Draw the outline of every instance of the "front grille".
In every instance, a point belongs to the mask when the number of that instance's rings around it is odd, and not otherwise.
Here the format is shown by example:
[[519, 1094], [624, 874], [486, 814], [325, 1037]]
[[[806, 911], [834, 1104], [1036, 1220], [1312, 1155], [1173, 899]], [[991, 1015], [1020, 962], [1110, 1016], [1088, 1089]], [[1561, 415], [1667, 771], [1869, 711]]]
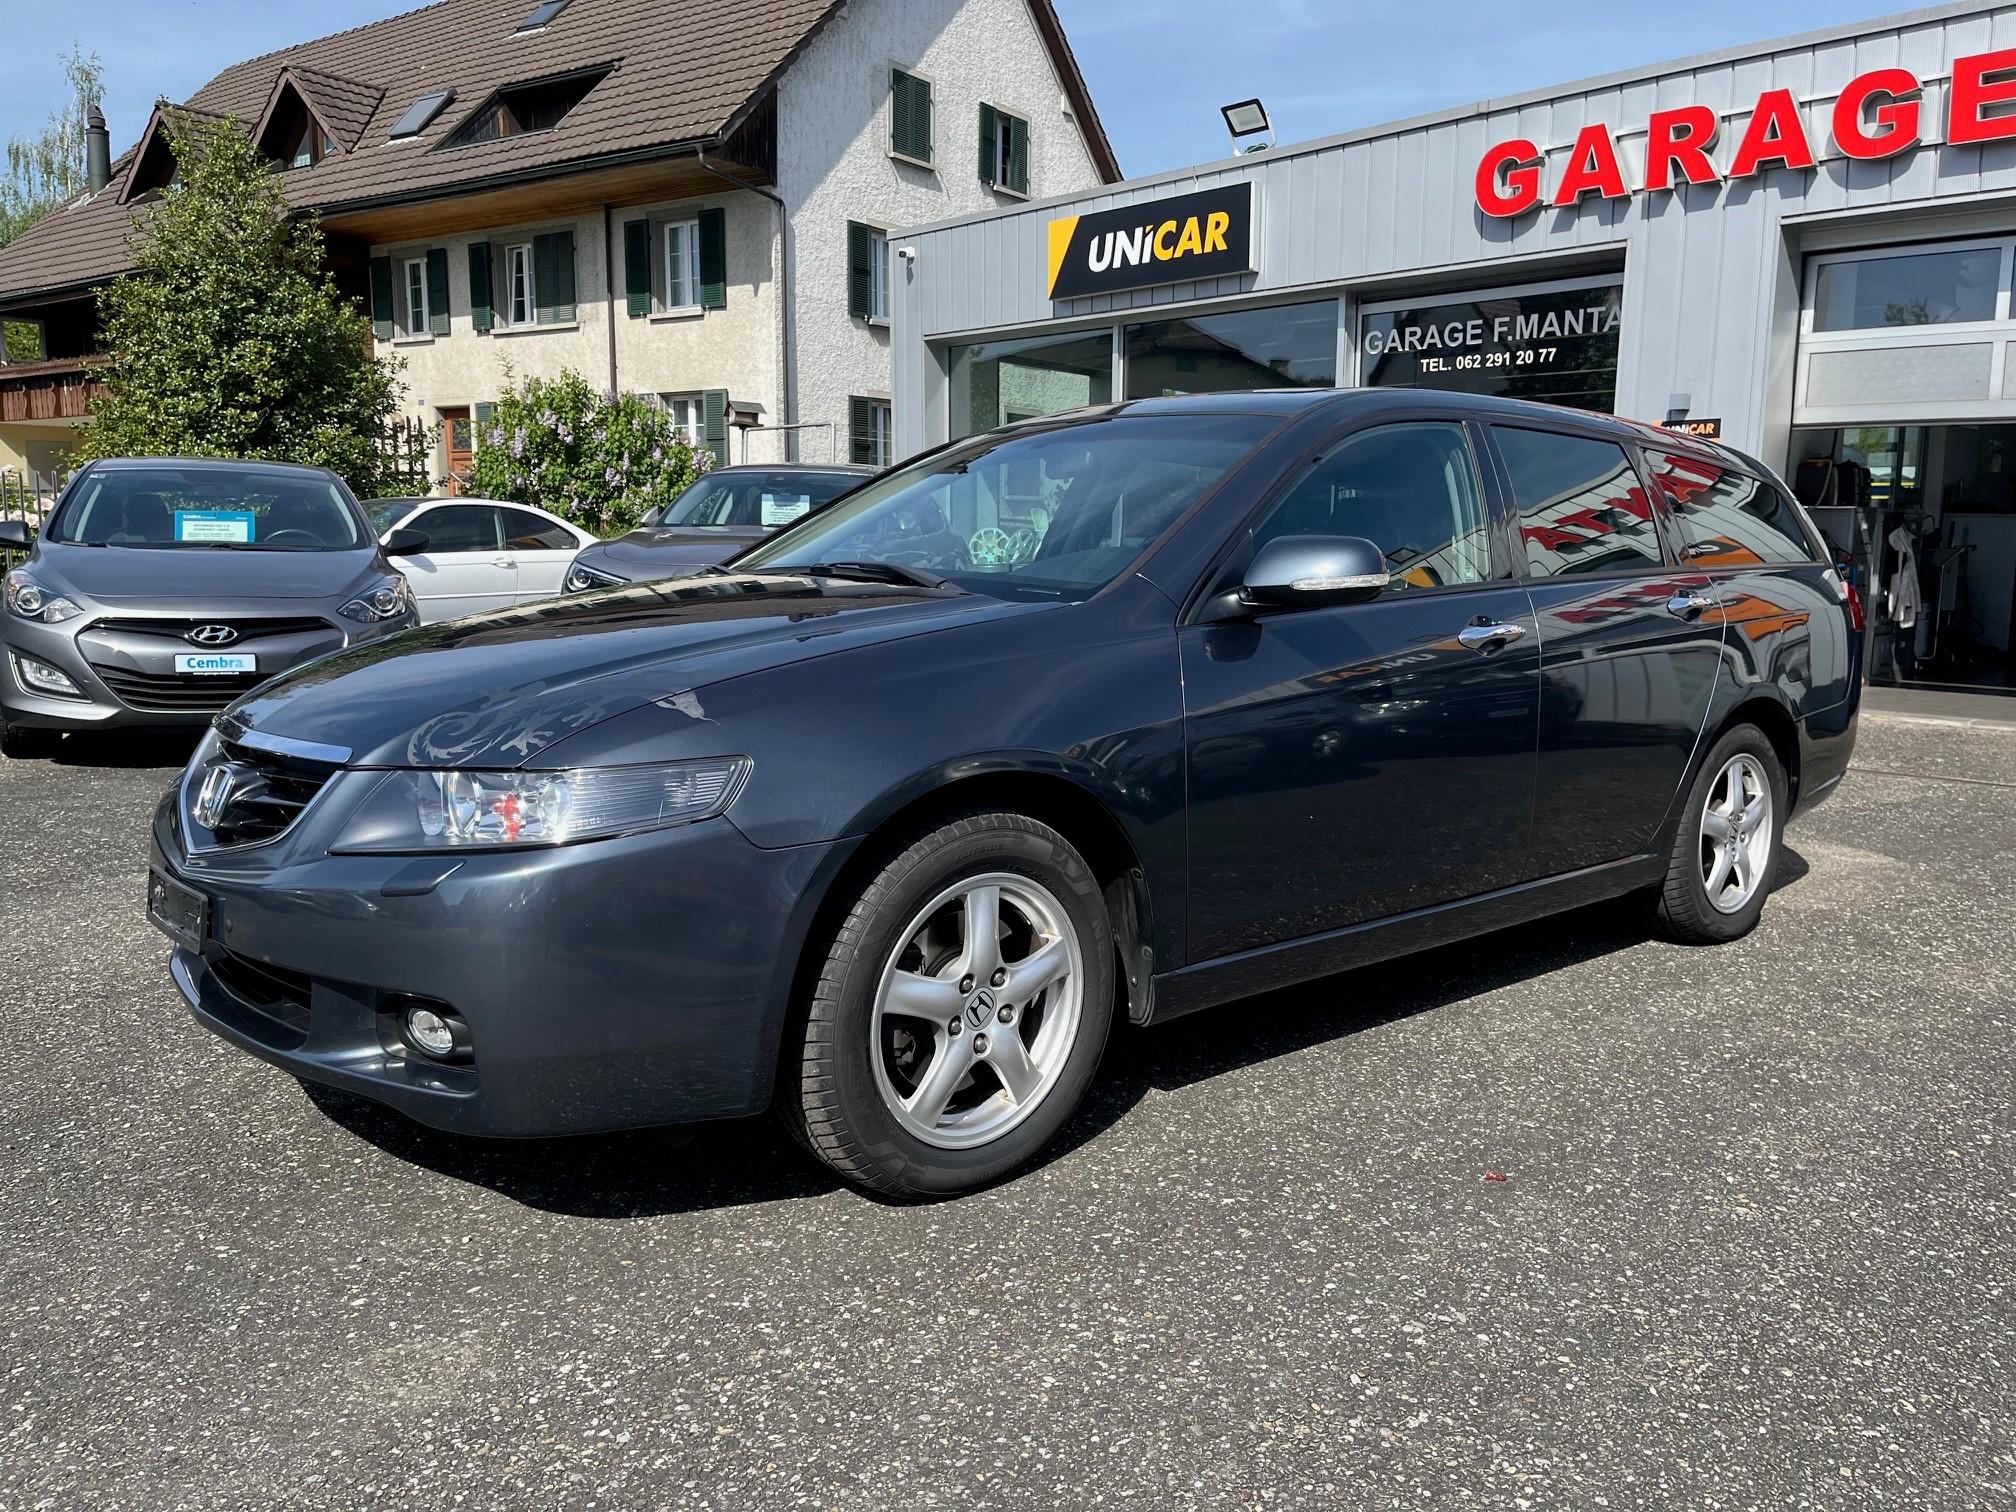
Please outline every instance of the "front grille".
[[293, 756], [285, 756], [227, 739], [222, 748], [222, 758], [230, 762], [236, 773], [219, 823], [212, 831], [219, 846], [240, 846], [271, 839], [285, 831], [338, 771], [338, 766]]
[[309, 976], [254, 960], [218, 947], [207, 961], [214, 977], [239, 1003], [305, 1037], [309, 1029], [312, 982]]
[[211, 646], [206, 649], [223, 649], [246, 641], [288, 635], [340, 632], [330, 621], [317, 617], [265, 618], [210, 617], [206, 618], [133, 618], [100, 620], [89, 626], [90, 630], [185, 641], [190, 632], [200, 627], [225, 625], [237, 632], [237, 639], [224, 646]]
[[93, 663], [91, 668], [121, 702], [136, 712], [197, 715], [219, 713], [241, 696], [269, 679], [270, 673], [186, 676], [142, 673]]

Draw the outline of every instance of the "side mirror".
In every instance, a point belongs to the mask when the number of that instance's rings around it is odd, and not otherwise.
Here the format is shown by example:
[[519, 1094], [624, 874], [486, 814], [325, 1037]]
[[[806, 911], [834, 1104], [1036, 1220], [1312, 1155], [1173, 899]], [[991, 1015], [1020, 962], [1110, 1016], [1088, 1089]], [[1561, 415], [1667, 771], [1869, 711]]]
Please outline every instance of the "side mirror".
[[0, 520], [0, 549], [27, 550], [32, 547], [36, 534], [25, 522], [12, 520]]
[[402, 528], [391, 532], [381, 546], [387, 556], [417, 555], [427, 551], [431, 543], [431, 536], [426, 531], [410, 528]]
[[1377, 597], [1391, 582], [1382, 549], [1367, 539], [1347, 536], [1278, 537], [1261, 548], [1246, 571], [1238, 596], [1246, 606], [1304, 607], [1365, 602]]

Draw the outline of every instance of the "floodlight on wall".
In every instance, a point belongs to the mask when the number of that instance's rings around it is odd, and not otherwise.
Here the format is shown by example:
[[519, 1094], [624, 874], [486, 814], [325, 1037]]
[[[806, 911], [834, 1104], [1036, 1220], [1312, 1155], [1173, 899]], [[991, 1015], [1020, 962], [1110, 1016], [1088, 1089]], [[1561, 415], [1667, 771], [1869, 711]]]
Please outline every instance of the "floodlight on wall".
[[[1264, 151], [1274, 143], [1274, 135], [1270, 117], [1262, 101], [1258, 97], [1222, 107], [1221, 112], [1237, 153]], [[1265, 136], [1265, 141], [1250, 141], [1246, 139]]]

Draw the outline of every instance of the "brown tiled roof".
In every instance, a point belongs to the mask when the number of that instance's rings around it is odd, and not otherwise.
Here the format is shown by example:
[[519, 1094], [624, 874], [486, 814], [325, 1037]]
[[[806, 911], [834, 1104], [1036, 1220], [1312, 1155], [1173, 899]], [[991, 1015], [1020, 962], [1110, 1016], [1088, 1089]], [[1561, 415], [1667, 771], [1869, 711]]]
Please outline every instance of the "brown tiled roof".
[[[234, 65], [216, 76], [186, 103], [193, 110], [229, 116], [250, 130], [266, 112], [284, 69], [337, 136], [343, 150], [283, 177], [290, 203], [330, 213], [451, 193], [497, 178], [557, 173], [720, 138], [839, 8], [843, 0], [757, 0], [737, 6], [714, 0], [573, 0], [549, 25], [534, 33], [518, 34], [538, 0], [441, 0], [423, 8]], [[102, 282], [131, 266], [124, 247], [136, 207], [121, 203], [126, 178], [141, 153], [123, 157], [107, 190], [56, 210], [0, 250], [0, 303]], [[613, 69], [554, 130], [441, 151], [440, 145], [500, 87], [605, 65]], [[1029, 0], [1102, 172], [1117, 179], [1118, 169], [1049, 0]], [[391, 142], [389, 130], [419, 95], [452, 88], [455, 98], [418, 137]]]

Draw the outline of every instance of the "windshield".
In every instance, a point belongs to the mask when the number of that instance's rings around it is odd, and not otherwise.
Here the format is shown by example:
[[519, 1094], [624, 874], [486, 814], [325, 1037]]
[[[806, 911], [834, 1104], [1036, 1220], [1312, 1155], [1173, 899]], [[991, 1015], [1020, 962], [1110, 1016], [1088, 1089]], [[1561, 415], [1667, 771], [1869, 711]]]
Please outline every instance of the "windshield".
[[371, 543], [356, 509], [340, 485], [326, 478], [260, 469], [166, 468], [119, 468], [88, 474], [68, 496], [44, 537], [58, 543], [146, 549], [217, 549], [309, 551], [356, 550]]
[[1104, 587], [1164, 533], [1280, 423], [1275, 417], [1241, 414], [1131, 416], [1120, 414], [1027, 432], [984, 435], [878, 479], [834, 507], [735, 560], [738, 570], [853, 563], [889, 564], [924, 570], [975, 591], [1014, 599], [1082, 599]]
[[863, 475], [814, 473], [799, 471], [753, 472], [736, 471], [705, 474], [669, 504], [656, 524], [661, 527], [702, 528], [748, 527], [774, 529], [792, 523], [864, 481]]
[[411, 498], [395, 498], [366, 501], [362, 506], [375, 534], [382, 537], [399, 519], [412, 512], [419, 500]]

